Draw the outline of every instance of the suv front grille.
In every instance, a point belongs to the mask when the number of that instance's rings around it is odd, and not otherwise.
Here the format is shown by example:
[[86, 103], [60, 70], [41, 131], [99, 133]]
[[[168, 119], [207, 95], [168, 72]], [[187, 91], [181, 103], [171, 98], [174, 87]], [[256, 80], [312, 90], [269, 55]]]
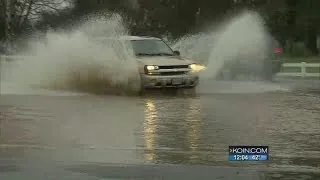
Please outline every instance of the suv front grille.
[[187, 65], [175, 65], [171, 66], [159, 66], [159, 69], [174, 69], [185, 68], [189, 68], [189, 66]]
[[183, 71], [179, 71], [181, 72], [161, 72], [160, 75], [168, 76], [173, 75], [182, 75], [187, 73]]

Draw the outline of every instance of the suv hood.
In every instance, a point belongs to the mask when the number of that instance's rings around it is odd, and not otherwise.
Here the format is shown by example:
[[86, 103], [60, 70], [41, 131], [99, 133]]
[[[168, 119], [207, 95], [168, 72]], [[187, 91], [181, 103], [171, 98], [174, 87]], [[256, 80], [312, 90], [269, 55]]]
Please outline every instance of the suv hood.
[[146, 57], [137, 57], [137, 61], [143, 64], [144, 65], [155, 65], [159, 66], [176, 65], [186, 65], [194, 63], [193, 61], [181, 57], [175, 56], [148, 56]]

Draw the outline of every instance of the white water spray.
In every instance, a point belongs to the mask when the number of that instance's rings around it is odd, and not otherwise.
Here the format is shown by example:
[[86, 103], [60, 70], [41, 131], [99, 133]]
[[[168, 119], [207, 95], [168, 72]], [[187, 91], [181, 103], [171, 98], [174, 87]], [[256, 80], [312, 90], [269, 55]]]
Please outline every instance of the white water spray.
[[[29, 58], [25, 58], [21, 61], [16, 61], [7, 66], [2, 68], [2, 78], [5, 77], [5, 81], [9, 81], [20, 86], [11, 86], [15, 89], [23, 87], [27, 87], [30, 92], [30, 87], [35, 88], [45, 88], [51, 90], [64, 90], [79, 91], [93, 93], [134, 93], [138, 92], [140, 85], [138, 70], [136, 61], [130, 44], [122, 43], [110, 43], [98, 40], [107, 37], [116, 37], [128, 34], [126, 29], [123, 25], [121, 16], [115, 14], [110, 17], [100, 16], [93, 16], [86, 19], [85, 22], [73, 30], [66, 33], [48, 32], [46, 38], [46, 43], [32, 42], [28, 52], [33, 55]], [[231, 63], [236, 62], [248, 67], [247, 69], [255, 69], [260, 70], [266, 55], [269, 51], [267, 41], [270, 37], [263, 26], [263, 22], [258, 14], [254, 12], [246, 12], [226, 23], [217, 31], [213, 31], [192, 36], [186, 36], [173, 45], [173, 48], [181, 51], [183, 55], [206, 65], [207, 69], [203, 75], [204, 79], [208, 79], [216, 77], [226, 63]], [[199, 83], [208, 85], [215, 83], [211, 82]], [[208, 86], [205, 86], [206, 92], [210, 91]], [[279, 89], [278, 86], [274, 89]]]
[[115, 14], [110, 17], [91, 17], [86, 19], [85, 22], [70, 32], [62, 33], [49, 32], [46, 36], [46, 43], [34, 42], [30, 42], [31, 48], [31, 56], [20, 61], [13, 62], [10, 68], [7, 67], [5, 77], [10, 77], [6, 79], [17, 84], [32, 87], [60, 90], [65, 90], [80, 91], [94, 93], [113, 93], [111, 92], [121, 93], [138, 92], [140, 85], [138, 70], [135, 58], [130, 44], [125, 42], [113, 41], [106, 39], [108, 37], [116, 38], [123, 35], [127, 35], [127, 31], [123, 25], [121, 16]]
[[262, 19], [257, 12], [246, 12], [236, 17], [225, 23], [219, 28], [215, 27], [216, 31], [208, 31], [210, 32], [196, 35], [183, 37], [178, 42], [174, 44], [174, 48], [180, 50], [182, 54], [206, 65], [207, 69], [202, 75], [207, 78], [212, 78], [216, 77], [225, 64], [235, 64], [250, 67], [247, 69], [257, 69], [261, 70], [261, 66], [263, 65], [263, 60], [266, 58], [267, 54], [270, 50], [268, 44], [270, 37], [264, 26]]
[[[266, 59], [270, 61], [272, 59], [267, 59], [272, 51], [270, 44], [272, 38], [266, 29], [263, 21], [261, 17], [257, 12], [247, 11], [234, 18], [222, 24], [222, 26], [213, 28], [214, 30], [207, 29], [204, 33], [193, 35], [188, 35], [182, 38], [173, 44], [173, 48], [180, 51], [182, 55], [194, 60], [206, 66], [206, 70], [201, 75], [200, 88], [198, 88], [198, 93], [223, 93], [227, 92], [238, 93], [278, 91], [287, 91], [288, 87], [282, 87], [278, 84], [267, 82], [256, 81], [254, 82], [251, 80], [260, 80], [262, 74], [267, 70], [263, 68]], [[211, 81], [215, 79], [224, 72], [226, 72], [227, 76], [226, 78], [230, 78], [230, 71], [234, 71], [241, 72], [234, 78], [238, 79], [242, 78], [242, 81], [233, 81], [225, 82]]]

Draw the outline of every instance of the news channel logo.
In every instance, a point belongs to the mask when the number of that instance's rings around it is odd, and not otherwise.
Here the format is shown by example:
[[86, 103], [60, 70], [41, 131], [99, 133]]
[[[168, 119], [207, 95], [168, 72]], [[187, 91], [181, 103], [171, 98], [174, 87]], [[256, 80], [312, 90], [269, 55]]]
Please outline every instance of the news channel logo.
[[265, 161], [269, 160], [269, 147], [267, 146], [229, 146], [229, 161]]

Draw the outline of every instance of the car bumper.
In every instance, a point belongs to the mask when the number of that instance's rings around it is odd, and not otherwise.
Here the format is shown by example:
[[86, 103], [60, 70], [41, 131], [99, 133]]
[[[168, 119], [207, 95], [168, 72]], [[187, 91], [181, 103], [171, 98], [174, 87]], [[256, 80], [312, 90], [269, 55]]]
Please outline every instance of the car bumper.
[[178, 75], [167, 76], [155, 75], [151, 75], [141, 74], [141, 79], [142, 87], [145, 88], [191, 88], [197, 86], [199, 82], [199, 77], [195, 75], [190, 74]]

